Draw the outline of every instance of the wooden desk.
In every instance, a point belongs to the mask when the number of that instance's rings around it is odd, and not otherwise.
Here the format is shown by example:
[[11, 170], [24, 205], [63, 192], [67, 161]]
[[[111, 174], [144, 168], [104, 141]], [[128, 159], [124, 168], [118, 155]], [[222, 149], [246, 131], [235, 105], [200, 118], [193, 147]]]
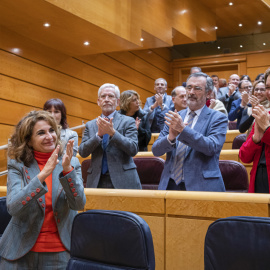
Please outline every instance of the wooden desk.
[[[200, 192], [180, 191], [134, 190], [100, 189], [91, 189], [85, 188], [86, 199], [86, 203], [84, 211], [94, 209], [118, 210], [134, 212], [146, 220], [151, 230], [153, 238], [156, 263], [156, 270], [204, 270], [204, 239], [209, 225], [217, 219], [232, 216], [250, 216], [269, 217], [270, 194], [262, 194], [231, 193], [219, 192]], [[0, 187], [0, 196], [5, 196], [6, 192], [6, 187]]]
[[[226, 139], [224, 144], [222, 150], [225, 150], [232, 149], [232, 144], [235, 137], [241, 134], [239, 131], [240, 130], [228, 130], [226, 135]], [[148, 146], [148, 151], [152, 151], [151, 150], [153, 144], [157, 139], [159, 135], [159, 133], [152, 133], [152, 136]]]

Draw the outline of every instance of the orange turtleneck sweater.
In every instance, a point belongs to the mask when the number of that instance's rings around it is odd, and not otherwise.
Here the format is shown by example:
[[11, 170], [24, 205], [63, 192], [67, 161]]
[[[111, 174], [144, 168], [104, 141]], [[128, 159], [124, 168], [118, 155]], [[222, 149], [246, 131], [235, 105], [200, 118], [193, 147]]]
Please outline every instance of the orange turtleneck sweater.
[[[48, 191], [45, 195], [45, 206], [46, 204], [45, 212], [45, 216], [43, 224], [39, 235], [36, 242], [31, 251], [36, 252], [61, 252], [66, 250], [65, 246], [62, 243], [58, 231], [56, 223], [54, 216], [52, 205], [52, 174], [45, 179]], [[38, 164], [40, 171], [43, 169], [47, 161], [50, 157], [53, 152], [49, 153], [43, 153], [34, 151], [34, 156]]]

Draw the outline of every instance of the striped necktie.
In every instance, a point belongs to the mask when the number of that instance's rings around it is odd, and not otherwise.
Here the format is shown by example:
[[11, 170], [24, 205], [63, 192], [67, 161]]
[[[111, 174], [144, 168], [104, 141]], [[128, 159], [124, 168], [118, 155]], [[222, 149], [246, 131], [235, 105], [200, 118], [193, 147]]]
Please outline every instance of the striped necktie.
[[[174, 180], [177, 185], [182, 181], [183, 177], [183, 165], [186, 151], [186, 147], [188, 147], [183, 143], [181, 142], [180, 141], [176, 150], [175, 160], [174, 164], [173, 173], [174, 176], [173, 177]], [[189, 113], [188, 124], [187, 126], [191, 127], [195, 116], [196, 116], [196, 113], [192, 111]]]

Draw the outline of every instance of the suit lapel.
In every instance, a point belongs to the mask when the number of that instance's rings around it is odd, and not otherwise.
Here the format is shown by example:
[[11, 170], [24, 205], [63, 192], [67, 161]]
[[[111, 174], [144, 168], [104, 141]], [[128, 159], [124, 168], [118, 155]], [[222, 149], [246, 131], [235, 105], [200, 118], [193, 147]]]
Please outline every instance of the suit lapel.
[[[201, 133], [201, 131], [205, 125], [208, 121], [208, 117], [211, 111], [210, 110], [207, 106], [204, 106], [203, 110], [202, 110], [200, 115], [193, 129], [199, 133]], [[185, 152], [185, 157], [187, 157], [187, 156], [190, 152], [191, 151], [191, 147], [187, 146], [186, 153]]]
[[123, 116], [116, 111], [114, 114], [113, 121], [113, 125], [115, 130], [117, 130], [121, 122], [121, 120]]
[[63, 159], [59, 158], [59, 163], [58, 163], [53, 171], [52, 176], [52, 204], [53, 210], [55, 205], [55, 204], [63, 189], [62, 185], [60, 183], [59, 179], [59, 175], [63, 170], [62, 164], [62, 160]]
[[[178, 112], [178, 113], [181, 117], [183, 121], [184, 121], [187, 111], [187, 109], [185, 109]], [[178, 146], [179, 142], [180, 141], [176, 140], [176, 149]]]

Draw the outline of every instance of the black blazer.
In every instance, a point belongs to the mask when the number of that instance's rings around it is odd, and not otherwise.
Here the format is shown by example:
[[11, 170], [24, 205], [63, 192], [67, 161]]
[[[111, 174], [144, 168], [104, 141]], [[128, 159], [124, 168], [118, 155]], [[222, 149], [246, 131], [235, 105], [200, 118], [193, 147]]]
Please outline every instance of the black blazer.
[[[141, 109], [139, 109], [132, 117], [136, 120], [137, 116], [141, 120], [138, 131], [138, 141], [139, 151], [148, 151], [147, 147], [149, 142], [151, 138], [151, 133], [149, 121], [147, 121], [147, 114]], [[126, 111], [122, 110], [117, 111], [121, 114], [126, 115]]]

